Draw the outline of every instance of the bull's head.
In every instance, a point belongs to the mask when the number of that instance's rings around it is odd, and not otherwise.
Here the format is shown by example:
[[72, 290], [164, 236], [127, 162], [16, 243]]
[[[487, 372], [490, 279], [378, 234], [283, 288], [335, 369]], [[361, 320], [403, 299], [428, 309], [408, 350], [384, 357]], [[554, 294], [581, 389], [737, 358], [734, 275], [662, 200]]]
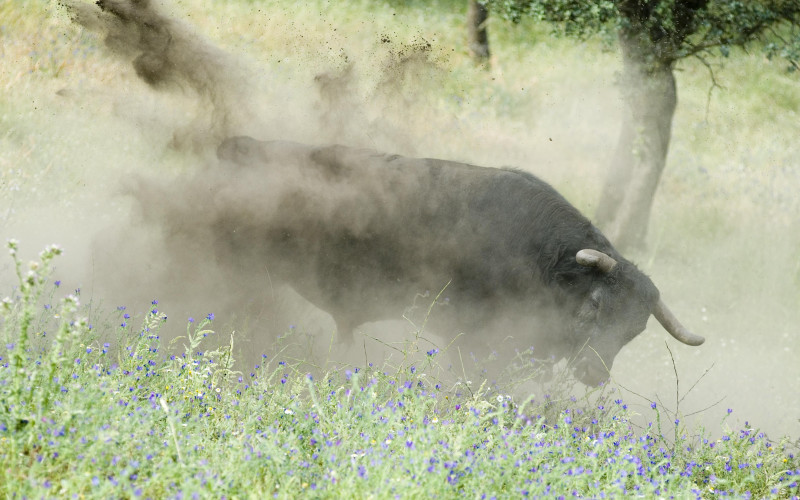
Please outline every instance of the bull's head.
[[575, 361], [575, 376], [586, 385], [596, 385], [608, 379], [614, 358], [622, 347], [645, 329], [648, 318], [653, 315], [674, 338], [687, 345], [696, 346], [704, 342], [704, 338], [693, 334], [682, 326], [660, 298], [658, 290], [650, 279], [626, 261], [618, 262], [607, 254], [596, 250], [586, 249], [577, 252], [576, 261], [581, 265], [591, 269], [594, 275], [590, 289], [579, 305], [575, 320], [574, 329], [581, 344], [577, 347], [582, 348]]

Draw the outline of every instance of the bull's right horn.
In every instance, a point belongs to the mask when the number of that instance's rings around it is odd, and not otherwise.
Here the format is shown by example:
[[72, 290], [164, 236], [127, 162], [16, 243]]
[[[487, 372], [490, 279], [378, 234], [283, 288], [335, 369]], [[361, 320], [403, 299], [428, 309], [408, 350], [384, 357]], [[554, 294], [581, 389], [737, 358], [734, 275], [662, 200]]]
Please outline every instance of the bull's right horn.
[[576, 253], [576, 261], [581, 265], [589, 267], [595, 267], [604, 273], [609, 273], [617, 264], [616, 260], [604, 253], [593, 249], [582, 249]]
[[652, 313], [663, 327], [677, 340], [685, 344], [693, 346], [698, 346], [704, 343], [705, 338], [692, 333], [683, 326], [661, 300], [659, 300]]

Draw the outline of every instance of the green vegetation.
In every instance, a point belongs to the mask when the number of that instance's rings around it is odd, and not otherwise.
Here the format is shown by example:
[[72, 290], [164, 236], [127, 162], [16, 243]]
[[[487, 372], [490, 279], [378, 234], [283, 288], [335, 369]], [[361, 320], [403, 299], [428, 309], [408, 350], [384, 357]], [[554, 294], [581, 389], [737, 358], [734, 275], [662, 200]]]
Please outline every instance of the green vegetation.
[[[13, 0], [0, 5], [0, 238], [60, 242], [66, 250], [48, 248], [30, 274], [17, 253], [0, 268], [0, 337], [0, 495], [11, 497], [229, 497], [411, 497], [436, 494], [440, 497], [599, 496], [691, 497], [744, 496], [789, 498], [799, 496], [797, 445], [768, 439], [761, 428], [790, 429], [800, 412], [797, 395], [800, 310], [800, 171], [797, 144], [800, 103], [797, 78], [759, 53], [734, 51], [714, 73], [721, 88], [712, 89], [706, 66], [694, 60], [680, 61], [676, 73], [680, 91], [670, 154], [656, 201], [648, 250], [632, 257], [652, 276], [684, 322], [710, 340], [699, 351], [674, 351], [682, 379], [693, 380], [717, 363], [677, 409], [652, 394], [675, 393], [671, 364], [663, 346], [664, 333], [646, 332], [616, 358], [613, 384], [578, 396], [553, 384], [548, 396], [522, 394], [448, 379], [438, 368], [441, 354], [433, 351], [412, 366], [376, 363], [333, 370], [285, 355], [280, 341], [266, 348], [258, 367], [232, 363], [240, 351], [210, 318], [190, 322], [182, 339], [158, 338], [166, 326], [159, 305], [150, 303], [144, 315], [95, 303], [48, 277], [52, 265], [65, 283], [76, 279], [60, 262], [82, 253], [102, 221], [117, 224], [128, 209], [124, 198], [113, 196], [132, 171], [145, 175], [169, 175], [191, 167], [190, 159], [167, 148], [166, 140], [185, 118], [175, 112], [166, 123], [152, 119], [165, 103], [136, 82], [125, 65], [104, 54], [97, 38], [76, 28], [56, 5], [42, 0]], [[217, 43], [252, 60], [276, 88], [305, 88], [319, 72], [340, 71], [351, 61], [359, 73], [357, 99], [371, 100], [393, 50], [421, 39], [431, 42], [431, 71], [411, 74], [382, 119], [410, 127], [415, 132], [389, 138], [358, 130], [346, 137], [353, 145], [495, 165], [512, 164], [529, 169], [549, 180], [587, 215], [594, 211], [618, 124], [613, 81], [622, 64], [606, 40], [590, 39], [580, 43], [549, 37], [547, 28], [492, 19], [493, 71], [475, 69], [463, 44], [463, 2], [303, 2], [231, 2], [175, 2], [182, 16]], [[714, 404], [733, 382], [738, 387], [722, 407]], [[699, 429], [690, 413], [710, 407], [700, 414], [707, 430]], [[381, 44], [381, 34], [389, 34], [393, 44]], [[742, 414], [753, 424], [735, 423]], [[622, 385], [647, 397], [631, 396]], [[170, 317], [169, 328], [184, 321]]]
[[[646, 428], [632, 425], [629, 407], [608, 388], [593, 399], [560, 401], [549, 396], [520, 402], [461, 384], [446, 388], [429, 374], [439, 353], [432, 349], [424, 363], [389, 372], [373, 367], [312, 375], [307, 365], [266, 355], [249, 373], [234, 371], [229, 349], [202, 350], [212, 327], [213, 314], [198, 322], [190, 320], [179, 356], [162, 346], [158, 327], [167, 320], [155, 301], [137, 329], [123, 307], [99, 327], [72, 294], [53, 305], [61, 283], [47, 280], [49, 264], [61, 250], [49, 246], [26, 272], [17, 256], [17, 242], [8, 243], [20, 281], [16, 294], [1, 303], [5, 347], [0, 349], [0, 494], [7, 497], [98, 497], [184, 498], [199, 494], [205, 497], [252, 498], [279, 497], [380, 498], [428, 496], [492, 498], [526, 496], [624, 497], [631, 495], [710, 498], [719, 495], [793, 497], [799, 492], [800, 461], [782, 444], [773, 443], [756, 429], [746, 428], [711, 441], [702, 434], [688, 434], [677, 419], [672, 424], [654, 401]], [[663, 427], [674, 427], [678, 439], [666, 439]]]

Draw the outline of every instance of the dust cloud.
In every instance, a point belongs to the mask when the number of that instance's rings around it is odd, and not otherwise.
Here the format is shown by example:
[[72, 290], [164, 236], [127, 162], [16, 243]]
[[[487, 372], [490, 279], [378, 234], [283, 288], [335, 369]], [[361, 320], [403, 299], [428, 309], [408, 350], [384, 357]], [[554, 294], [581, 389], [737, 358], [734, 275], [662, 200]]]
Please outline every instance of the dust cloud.
[[[242, 138], [229, 148], [222, 140], [240, 134], [270, 139], [289, 138], [310, 143], [345, 142], [361, 130], [370, 130], [370, 142], [390, 142], [407, 152], [415, 147], [407, 127], [419, 121], [410, 114], [418, 103], [410, 101], [408, 89], [416, 78], [436, 78], [439, 70], [431, 60], [431, 44], [422, 38], [396, 45], [384, 34], [379, 43], [392, 46], [376, 74], [369, 105], [357, 96], [363, 83], [352, 62], [338, 71], [318, 72], [309, 91], [319, 97], [310, 108], [297, 96], [288, 97], [281, 110], [274, 107], [275, 95], [245, 60], [223, 51], [152, 2], [101, 1], [95, 4], [67, 3], [73, 21], [102, 35], [106, 48], [133, 67], [138, 78], [153, 89], [173, 96], [179, 109], [192, 108], [190, 120], [170, 130], [169, 123], [146, 123], [166, 135], [160, 141], [195, 164], [173, 177], [133, 174], [124, 181], [122, 191], [134, 200], [132, 218], [99, 234], [92, 252], [92, 273], [100, 279], [94, 289], [100, 296], [118, 302], [146, 303], [146, 296], [158, 293], [160, 307], [186, 317], [199, 308], [213, 309], [218, 320], [231, 329], [258, 330], [258, 344], [264, 345], [285, 331], [289, 314], [307, 319], [316, 316], [307, 303], [282, 284], [281, 261], [265, 262], [266, 237], [280, 241], [286, 228], [313, 233], [321, 230], [356, 237], [386, 221], [402, 221], [398, 214], [413, 210], [378, 200], [402, 200], [438, 213], [436, 197], [425, 197], [423, 174], [407, 168], [388, 180], [373, 176], [344, 175], [319, 170], [323, 164], [336, 171], [355, 157], [362, 163], [386, 161], [375, 151], [340, 148], [316, 148], [289, 141], [251, 144], [246, 155]], [[309, 246], [293, 249], [293, 260], [313, 268], [329, 251], [315, 246], [315, 237], [292, 236]], [[305, 324], [328, 342], [336, 329], [340, 338], [364, 322], [347, 319], [337, 329], [324, 314], [320, 321]], [[414, 307], [415, 294], [398, 296], [386, 293], [408, 309], [400, 339], [426, 318], [417, 316], [424, 307]], [[413, 227], [397, 226], [396, 244], [420, 247], [430, 236], [414, 234]], [[427, 294], [447, 286], [447, 277], [434, 275]], [[311, 299], [320, 294], [311, 285], [289, 282]], [[398, 110], [394, 120], [377, 119], [376, 111]], [[385, 317], [403, 321], [402, 307]], [[448, 339], [427, 340], [429, 347], [446, 344]], [[302, 117], [302, 125], [291, 125], [293, 115]], [[363, 207], [380, 207], [381, 213], [373, 213]], [[236, 163], [258, 168], [236, 169]], [[306, 212], [321, 217], [304, 220]], [[407, 96], [396, 104], [393, 96]]]
[[[435, 45], [422, 36], [408, 43], [383, 34], [374, 43], [381, 63], [374, 66], [349, 56], [321, 62], [297, 58], [280, 64], [304, 66], [297, 73], [265, 74], [256, 58], [241, 50], [226, 50], [199, 33], [168, 5], [147, 1], [64, 2], [71, 19], [100, 36], [119, 60], [105, 60], [113, 86], [84, 85], [79, 79], [25, 110], [36, 122], [40, 108], [49, 108], [60, 121], [60, 140], [51, 144], [43, 133], [32, 148], [91, 167], [86, 180], [72, 180], [69, 173], [60, 174], [63, 186], [20, 203], [4, 205], [3, 236], [20, 239], [29, 252], [56, 241], [68, 250], [57, 269], [58, 277], [80, 288], [99, 307], [149, 308], [152, 298], [170, 315], [169, 328], [185, 332], [185, 318], [215, 312], [219, 332], [238, 331], [241, 358], [248, 364], [280, 335], [295, 343], [293, 354], [322, 363], [334, 354], [352, 363], [366, 363], [391, 352], [393, 365], [423, 322], [403, 319], [364, 326], [357, 333], [358, 352], [336, 352], [333, 320], [276, 280], [271, 269], [243, 250], [239, 259], [221, 258], [214, 227], [198, 228], [191, 223], [212, 217], [215, 206], [266, 213], [281, 200], [264, 195], [264, 179], [237, 179], [234, 190], [215, 192], [229, 174], [218, 168], [217, 146], [235, 134], [314, 145], [338, 143], [409, 155], [440, 157], [492, 166], [525, 166], [552, 182], [585, 213], [591, 214], [613, 149], [619, 114], [611, 76], [601, 85], [566, 76], [556, 67], [520, 83], [520, 92], [540, 92], [528, 111], [537, 120], [499, 119], [467, 101], [457, 112], [432, 100], [424, 90], [445, 81]], [[754, 179], [732, 159], [730, 165], [714, 165], [694, 154], [698, 146], [682, 136], [705, 137], [703, 126], [681, 116], [683, 103], [678, 106], [670, 158], [654, 209], [650, 250], [631, 257], [649, 274], [685, 325], [708, 338], [707, 345], [694, 349], [663, 345], [666, 335], [656, 323], [621, 351], [612, 370], [614, 381], [636, 393], [696, 415], [690, 419], [714, 430], [728, 407], [734, 408], [732, 427], [747, 420], [774, 435], [800, 436], [798, 302], [800, 294], [800, 226], [787, 213], [800, 213], [796, 195], [774, 210], [744, 201], [771, 199], [777, 189], [800, 190], [795, 164]], [[450, 339], [426, 333], [418, 350], [447, 346]], [[409, 304], [424, 314], [437, 291], [429, 297], [412, 297]], [[503, 96], [492, 96], [482, 106], [503, 106]], [[65, 210], [52, 202], [62, 195], [71, 204]], [[317, 190], [315, 200], [323, 204], [330, 194]], [[184, 220], [166, 221], [166, 214], [185, 215]], [[646, 415], [650, 404], [642, 399], [639, 410]], [[750, 195], [751, 189], [765, 189], [764, 195]], [[5, 261], [0, 276], [10, 274]], [[277, 182], [298, 183], [289, 176]]]

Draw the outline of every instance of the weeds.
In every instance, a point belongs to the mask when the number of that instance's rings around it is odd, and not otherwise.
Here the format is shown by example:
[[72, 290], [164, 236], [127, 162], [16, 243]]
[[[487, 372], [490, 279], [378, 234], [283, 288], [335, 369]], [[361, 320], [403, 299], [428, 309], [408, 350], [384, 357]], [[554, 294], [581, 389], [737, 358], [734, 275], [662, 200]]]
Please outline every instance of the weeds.
[[[555, 392], [538, 399], [532, 395], [520, 403], [485, 383], [465, 390], [465, 380], [446, 387], [428, 373], [440, 354], [436, 348], [425, 354], [429, 364], [400, 364], [400, 369], [387, 371], [368, 365], [312, 374], [300, 360], [289, 363], [269, 354], [245, 374], [233, 370], [232, 346], [203, 352], [204, 345], [214, 334], [212, 316], [188, 324], [186, 335], [162, 350], [158, 331], [167, 319], [154, 302], [137, 329], [130, 326], [133, 319], [119, 307], [120, 323], [110, 331], [92, 332], [78, 300], [68, 295], [58, 308], [47, 308], [38, 323], [60, 325], [57, 335], [43, 336], [31, 326], [48, 285], [48, 268], [57, 247], [48, 247], [30, 273], [23, 275], [18, 294], [3, 301], [2, 323], [7, 343], [0, 357], [0, 492], [5, 496], [94, 496], [179, 498], [195, 494], [205, 497], [368, 497], [433, 495], [485, 497], [578, 495], [583, 497], [666, 496], [707, 498], [724, 495], [797, 496], [800, 462], [785, 444], [775, 444], [754, 427], [725, 432], [719, 440], [709, 440], [705, 433], [676, 432], [672, 446], [663, 434], [660, 408], [653, 402], [655, 423], [639, 429], [630, 422], [634, 415], [613, 385], [600, 388], [579, 399]], [[42, 337], [40, 347], [33, 348], [23, 335]], [[112, 337], [117, 346], [101, 340], [104, 335]], [[12, 257], [20, 268], [13, 243]]]

